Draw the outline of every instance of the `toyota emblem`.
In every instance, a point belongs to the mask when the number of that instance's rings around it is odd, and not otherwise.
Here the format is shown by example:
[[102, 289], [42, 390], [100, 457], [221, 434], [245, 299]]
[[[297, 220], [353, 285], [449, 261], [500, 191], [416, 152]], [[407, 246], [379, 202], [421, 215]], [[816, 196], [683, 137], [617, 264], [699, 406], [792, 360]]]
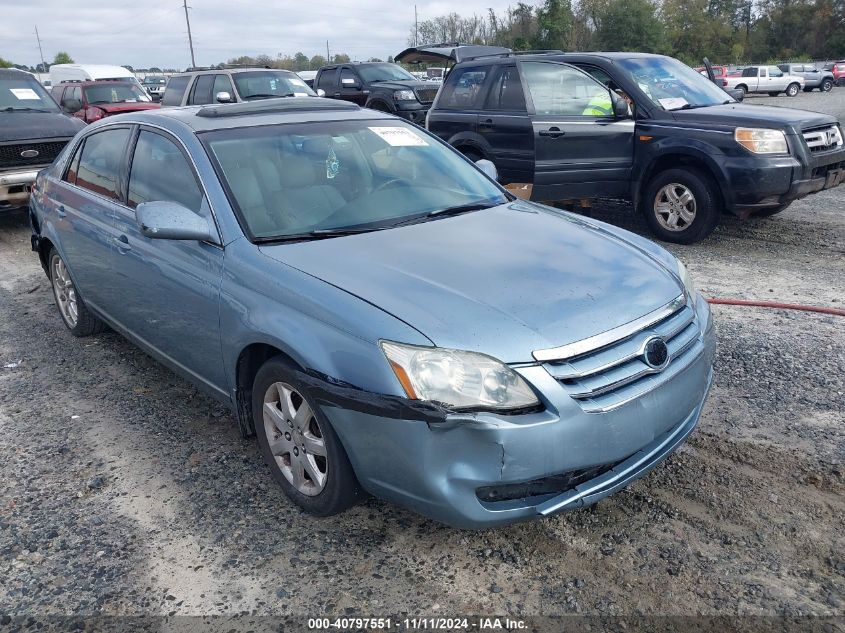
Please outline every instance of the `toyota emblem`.
[[30, 149], [26, 149], [21, 152], [20, 155], [23, 158], [34, 158], [38, 156], [39, 155], [39, 151], [38, 150]]
[[661, 370], [665, 368], [669, 361], [669, 351], [666, 343], [664, 339], [660, 337], [653, 337], [647, 340], [643, 348], [643, 352], [642, 356], [646, 364], [653, 369], [657, 370]]

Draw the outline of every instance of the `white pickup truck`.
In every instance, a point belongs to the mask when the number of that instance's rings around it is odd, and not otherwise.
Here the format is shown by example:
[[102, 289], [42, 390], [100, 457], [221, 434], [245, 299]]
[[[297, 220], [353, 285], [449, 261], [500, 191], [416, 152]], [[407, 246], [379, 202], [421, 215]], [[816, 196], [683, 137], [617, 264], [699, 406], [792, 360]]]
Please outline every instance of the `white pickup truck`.
[[776, 96], [782, 92], [791, 97], [795, 97], [805, 84], [805, 80], [802, 76], [786, 74], [776, 66], [750, 66], [743, 69], [740, 75], [729, 75], [725, 78], [727, 83], [724, 88], [741, 90], [745, 93], [766, 93], [772, 96]]

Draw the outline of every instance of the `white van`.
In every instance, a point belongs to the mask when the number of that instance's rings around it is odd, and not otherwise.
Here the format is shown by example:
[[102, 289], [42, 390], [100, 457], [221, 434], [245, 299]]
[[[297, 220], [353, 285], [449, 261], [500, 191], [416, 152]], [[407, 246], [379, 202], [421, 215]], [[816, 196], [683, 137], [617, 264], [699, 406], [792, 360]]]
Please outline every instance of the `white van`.
[[71, 64], [56, 64], [49, 67], [50, 79], [53, 86], [57, 86], [63, 82], [70, 82], [104, 80], [121, 80], [135, 82], [140, 88], [140, 83], [132, 72], [124, 67], [109, 65]]

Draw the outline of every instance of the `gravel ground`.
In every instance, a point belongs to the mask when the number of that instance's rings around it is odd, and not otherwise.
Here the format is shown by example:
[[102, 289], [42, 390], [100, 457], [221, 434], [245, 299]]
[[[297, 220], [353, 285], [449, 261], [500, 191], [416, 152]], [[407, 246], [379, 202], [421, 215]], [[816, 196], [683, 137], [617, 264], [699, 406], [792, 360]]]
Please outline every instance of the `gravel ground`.
[[[15, 616], [61, 614], [180, 614], [338, 615], [494, 613], [516, 615], [598, 614], [845, 616], [845, 322], [841, 317], [714, 305], [719, 340], [715, 385], [697, 431], [681, 449], [645, 479], [588, 510], [486, 532], [455, 531], [372, 498], [341, 516], [318, 520], [299, 513], [271, 481], [254, 442], [241, 439], [230, 414], [114, 333], [78, 340], [67, 334], [52, 300], [49, 285], [29, 247], [24, 215], [0, 217], [0, 613]], [[690, 247], [671, 247], [687, 264], [705, 296], [773, 299], [843, 307], [845, 300], [845, 187], [800, 201], [775, 218], [743, 222], [728, 218], [706, 242]], [[620, 203], [603, 203], [592, 214], [647, 235], [646, 226]], [[753, 100], [801, 105], [803, 100], [844, 101], [835, 94]]]

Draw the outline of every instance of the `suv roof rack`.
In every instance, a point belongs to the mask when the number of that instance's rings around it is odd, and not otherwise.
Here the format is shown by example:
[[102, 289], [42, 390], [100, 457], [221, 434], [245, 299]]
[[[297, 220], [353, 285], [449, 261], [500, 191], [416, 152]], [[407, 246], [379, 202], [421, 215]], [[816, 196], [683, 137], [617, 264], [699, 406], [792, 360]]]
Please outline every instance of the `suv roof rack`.
[[488, 58], [501, 58], [516, 57], [526, 55], [558, 54], [565, 54], [564, 51], [557, 49], [538, 49], [536, 50], [514, 51], [500, 53], [486, 54], [464, 58], [463, 61], [474, 60]]
[[[217, 66], [203, 67], [189, 67], [183, 72], [209, 71], [231, 69], [272, 69], [272, 67], [268, 65], [261, 66], [253, 64], [222, 64]], [[276, 69], [280, 71], [285, 69]]]
[[195, 116], [206, 118], [215, 118], [300, 111], [360, 110], [357, 104], [345, 101], [308, 96], [309, 97], [285, 97], [256, 101], [202, 107]]

